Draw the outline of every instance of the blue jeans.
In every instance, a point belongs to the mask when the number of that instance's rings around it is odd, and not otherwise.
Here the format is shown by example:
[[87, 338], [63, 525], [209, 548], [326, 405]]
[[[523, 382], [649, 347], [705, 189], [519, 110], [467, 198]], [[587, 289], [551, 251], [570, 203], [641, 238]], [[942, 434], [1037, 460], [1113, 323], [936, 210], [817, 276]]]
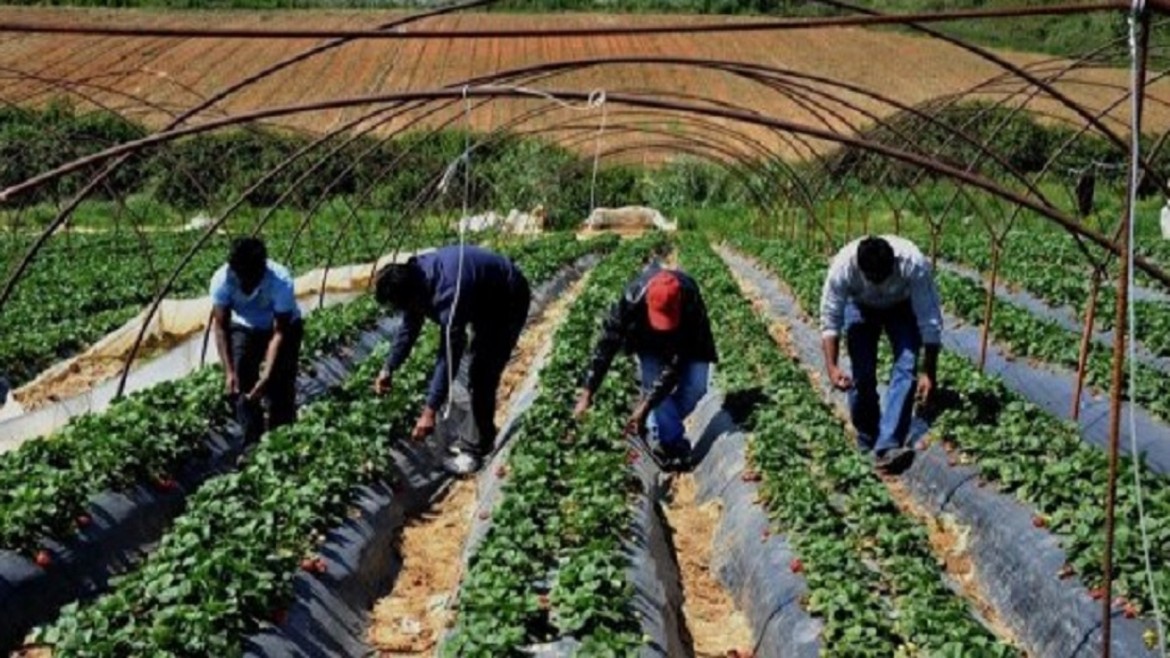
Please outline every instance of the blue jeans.
[[[664, 447], [686, 442], [684, 420], [694, 409], [707, 392], [710, 364], [705, 362], [688, 362], [683, 365], [678, 385], [661, 403], [652, 410], [647, 422], [647, 427], [651, 437]], [[649, 393], [663, 368], [662, 360], [652, 354], [638, 354], [640, 368], [642, 391], [644, 395]]]
[[[909, 302], [886, 309], [860, 307], [851, 302], [846, 308], [845, 315], [846, 342], [852, 366], [853, 388], [848, 396], [852, 420], [862, 448], [880, 452], [902, 446], [909, 430], [915, 390], [917, 364], [921, 341], [917, 321]], [[890, 340], [894, 361], [883, 410], [879, 412], [879, 398], [877, 388], [877, 362], [879, 342], [883, 331]]]

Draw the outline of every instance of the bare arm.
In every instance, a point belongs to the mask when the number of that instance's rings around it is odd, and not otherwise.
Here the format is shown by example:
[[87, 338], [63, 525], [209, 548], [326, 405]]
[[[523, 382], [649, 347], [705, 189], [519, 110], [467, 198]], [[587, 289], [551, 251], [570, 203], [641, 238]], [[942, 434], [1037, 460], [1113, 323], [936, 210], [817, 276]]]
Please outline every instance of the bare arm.
[[291, 321], [291, 314], [277, 314], [274, 318], [274, 325], [273, 334], [268, 344], [262, 371], [256, 385], [250, 395], [257, 395], [262, 392], [268, 383], [278, 355]]
[[231, 355], [230, 342], [228, 333], [230, 322], [230, 309], [222, 306], [213, 306], [212, 317], [212, 329], [219, 358], [224, 370], [227, 389], [229, 394], [238, 393], [238, 388], [234, 363]]

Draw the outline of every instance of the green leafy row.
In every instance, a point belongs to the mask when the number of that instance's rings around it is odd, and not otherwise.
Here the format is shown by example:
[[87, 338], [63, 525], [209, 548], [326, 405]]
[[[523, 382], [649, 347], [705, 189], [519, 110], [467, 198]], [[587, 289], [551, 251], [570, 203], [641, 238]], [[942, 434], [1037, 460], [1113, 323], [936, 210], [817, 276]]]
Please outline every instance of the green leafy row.
[[[1076, 426], [1047, 415], [1043, 410], [1009, 390], [1000, 379], [982, 374], [964, 358], [944, 351], [940, 359], [940, 386], [954, 397], [933, 427], [933, 434], [960, 462], [977, 465], [982, 478], [1038, 510], [1036, 522], [1058, 535], [1071, 563], [1064, 576], [1079, 575], [1094, 592], [1103, 581], [1102, 560], [1104, 553], [1104, 511], [1102, 503], [1107, 484], [1107, 454], [1081, 440]], [[1152, 608], [1146, 585], [1139, 526], [1138, 500], [1124, 483], [1119, 492], [1117, 507], [1118, 530], [1114, 558], [1115, 592], [1131, 601], [1139, 612]], [[804, 309], [816, 308], [827, 267], [827, 260], [794, 245], [738, 237], [734, 243], [772, 269], [791, 286]], [[1146, 514], [1151, 543], [1153, 575], [1159, 592], [1170, 588], [1170, 492], [1161, 478], [1143, 467], [1139, 472], [1144, 488]], [[1129, 460], [1122, 460], [1119, 483], [1133, 482], [1134, 474]]]
[[[207, 446], [201, 439], [214, 427], [223, 428], [232, 413], [223, 396], [222, 370], [217, 367], [201, 369], [181, 379], [158, 385], [116, 401], [105, 413], [79, 416], [54, 435], [29, 441], [15, 450], [0, 455], [0, 547], [32, 556], [43, 538], [66, 538], [86, 523], [86, 505], [93, 496], [107, 490], [125, 490], [135, 484], [151, 482], [166, 489], [178, 466], [206, 454]], [[303, 363], [322, 350], [350, 338], [375, 319], [378, 311], [372, 299], [365, 297], [351, 304], [324, 309], [312, 316], [313, 321], [307, 324]]]
[[857, 452], [842, 425], [809, 380], [808, 374], [795, 359], [780, 354], [765, 325], [741, 294], [726, 267], [705, 242], [695, 239], [684, 242], [682, 262], [704, 285], [705, 296], [714, 316], [724, 320], [717, 338], [724, 358], [719, 371], [729, 392], [756, 389], [765, 396], [747, 423], [753, 434], [749, 454], [764, 480], [761, 489], [771, 514], [793, 542], [812, 591], [807, 608], [826, 622], [822, 646], [828, 656], [924, 655], [1004, 656], [1017, 654], [1010, 646], [998, 642], [971, 615], [967, 604], [945, 585], [925, 528], [903, 514], [865, 456]]
[[380, 399], [369, 392], [369, 380], [380, 366], [380, 349], [360, 366], [334, 398], [308, 406], [296, 424], [269, 432], [247, 458], [240, 471], [208, 481], [190, 500], [188, 507], [140, 568], [115, 582], [110, 592], [90, 605], [69, 605], [55, 624], [39, 633], [36, 642], [50, 644], [57, 657], [174, 656], [242, 656], [242, 639], [260, 628], [265, 620], [279, 621], [300, 562], [313, 554], [324, 533], [344, 520], [356, 486], [387, 477], [391, 465], [389, 436], [405, 436], [412, 414], [422, 402], [429, 362], [438, 348], [438, 331], [431, 330], [399, 375], [392, 395]]
[[[1016, 355], [1036, 359], [1075, 370], [1078, 366], [1080, 337], [1053, 321], [1039, 318], [1026, 309], [1000, 298], [996, 303], [991, 330], [992, 336]], [[937, 276], [940, 293], [947, 308], [965, 321], [977, 325], [982, 325], [986, 292], [979, 284], [957, 275], [941, 271]], [[1137, 392], [1134, 401], [1158, 417], [1170, 422], [1170, 376], [1140, 362], [1137, 366]], [[1106, 391], [1110, 385], [1112, 356], [1111, 349], [1096, 342], [1091, 342], [1085, 380], [1089, 387]]]
[[502, 497], [492, 513], [492, 525], [471, 559], [461, 588], [456, 631], [446, 649], [449, 655], [488, 657], [522, 655], [524, 646], [565, 636], [581, 639], [583, 655], [627, 655], [637, 652], [641, 636], [629, 608], [631, 596], [622, 549], [630, 522], [629, 495], [636, 483], [626, 462], [629, 458], [621, 427], [636, 391], [631, 362], [622, 358], [596, 397], [595, 407], [580, 426], [570, 416], [579, 374], [585, 364], [601, 317], [652, 247], [653, 238], [626, 243], [596, 268], [554, 337], [553, 350], [540, 375], [540, 394], [518, 423], [506, 467], [496, 475], [507, 478], [502, 487]]
[[[1037, 239], [1037, 235], [1018, 229], [1007, 236], [999, 264], [1000, 276], [1009, 287], [1018, 286], [1056, 308], [1066, 307], [1074, 309], [1083, 317], [1091, 291], [1091, 267], [1084, 254], [1072, 239], [1063, 234], [1054, 234], [1047, 239]], [[1170, 311], [1165, 303], [1142, 300], [1135, 302], [1140, 342], [1159, 356], [1170, 356]], [[991, 252], [985, 231], [950, 231], [941, 242], [942, 256], [986, 272], [991, 270]], [[1111, 329], [1114, 316], [1115, 292], [1107, 280], [1100, 289], [1096, 317], [1097, 327]], [[1035, 267], [1040, 262], [1046, 263], [1044, 267]], [[1113, 266], [1109, 274], [1115, 277]], [[1101, 257], [1100, 251], [1090, 247]]]

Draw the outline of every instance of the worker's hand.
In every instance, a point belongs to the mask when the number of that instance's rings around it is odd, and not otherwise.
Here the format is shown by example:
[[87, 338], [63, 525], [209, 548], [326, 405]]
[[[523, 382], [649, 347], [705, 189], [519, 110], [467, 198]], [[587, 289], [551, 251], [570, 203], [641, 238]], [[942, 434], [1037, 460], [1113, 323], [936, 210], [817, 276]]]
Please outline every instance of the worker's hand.
[[645, 401], [640, 401], [627, 421], [624, 429], [627, 435], [632, 436], [639, 436], [643, 434], [649, 413], [649, 407]]
[[843, 391], [847, 391], [852, 388], [853, 384], [851, 377], [847, 374], [838, 366], [829, 366], [828, 373], [831, 384], [837, 389]]
[[412, 432], [411, 438], [416, 441], [421, 441], [428, 437], [434, 431], [436, 424], [436, 412], [429, 407], [425, 407], [420, 415]]
[[265, 378], [260, 378], [252, 389], [247, 394], [247, 399], [251, 402], [258, 402], [263, 396], [268, 384], [268, 380]]
[[233, 396], [238, 395], [240, 391], [239, 388], [239, 381], [237, 375], [233, 372], [225, 372], [225, 390], [228, 396]]
[[376, 394], [380, 396], [388, 394], [391, 390], [392, 386], [392, 377], [391, 373], [385, 370], [381, 370], [376, 376], [373, 386], [373, 389]]
[[916, 394], [916, 400], [920, 406], [928, 406], [930, 402], [935, 386], [934, 378], [928, 373], [919, 374], [917, 385]]
[[592, 393], [587, 389], [581, 389], [579, 393], [578, 398], [573, 411], [573, 419], [580, 420], [592, 404]]

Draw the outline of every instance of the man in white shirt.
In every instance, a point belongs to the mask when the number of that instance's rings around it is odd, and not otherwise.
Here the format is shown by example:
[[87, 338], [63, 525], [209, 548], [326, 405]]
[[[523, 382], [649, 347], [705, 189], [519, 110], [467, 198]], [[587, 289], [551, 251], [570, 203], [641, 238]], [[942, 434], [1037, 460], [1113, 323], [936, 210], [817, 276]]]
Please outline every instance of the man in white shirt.
[[[914, 455], [911, 449], [904, 447], [915, 397], [926, 404], [935, 385], [943, 317], [930, 263], [912, 242], [896, 236], [866, 237], [847, 244], [833, 259], [824, 285], [821, 303], [822, 344], [827, 372], [834, 387], [848, 392], [851, 416], [861, 449], [874, 451], [876, 465], [883, 470], [898, 470], [908, 465]], [[879, 410], [877, 383], [878, 343], [882, 332], [889, 338], [894, 359], [884, 410]], [[853, 371], [852, 377], [838, 366], [840, 335], [844, 329]], [[919, 349], [925, 345], [923, 372], [916, 379]]]
[[296, 416], [295, 387], [303, 327], [300, 310], [296, 302], [293, 278], [287, 268], [268, 259], [264, 242], [256, 238], [241, 238], [233, 242], [228, 263], [217, 270], [210, 283], [210, 294], [213, 306], [213, 327], [217, 349], [224, 369], [226, 390], [235, 400], [237, 418], [248, 441], [259, 439], [265, 428], [261, 399], [268, 400], [268, 429], [293, 422]]

